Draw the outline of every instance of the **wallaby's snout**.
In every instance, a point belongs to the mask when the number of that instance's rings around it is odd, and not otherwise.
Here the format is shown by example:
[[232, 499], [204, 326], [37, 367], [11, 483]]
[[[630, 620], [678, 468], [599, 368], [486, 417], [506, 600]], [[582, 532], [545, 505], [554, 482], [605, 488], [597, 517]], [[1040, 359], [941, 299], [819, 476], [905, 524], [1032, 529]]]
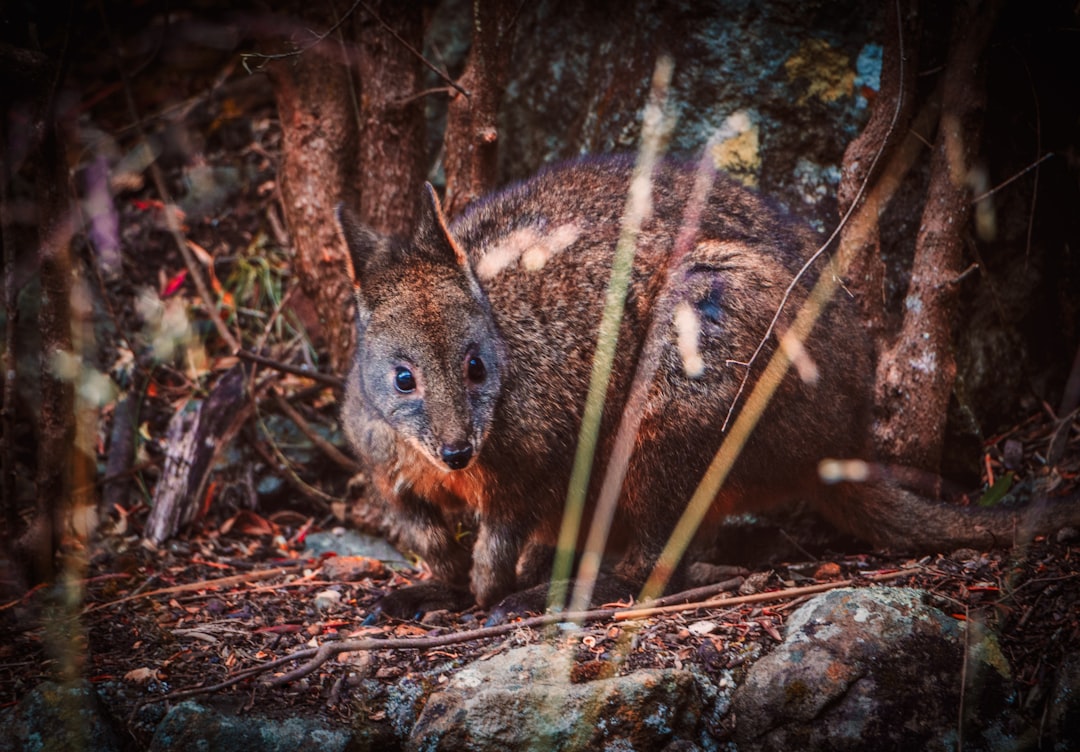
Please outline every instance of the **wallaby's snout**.
[[464, 469], [469, 463], [474, 453], [473, 446], [467, 442], [461, 441], [443, 445], [440, 451], [441, 458], [451, 470], [457, 470]]

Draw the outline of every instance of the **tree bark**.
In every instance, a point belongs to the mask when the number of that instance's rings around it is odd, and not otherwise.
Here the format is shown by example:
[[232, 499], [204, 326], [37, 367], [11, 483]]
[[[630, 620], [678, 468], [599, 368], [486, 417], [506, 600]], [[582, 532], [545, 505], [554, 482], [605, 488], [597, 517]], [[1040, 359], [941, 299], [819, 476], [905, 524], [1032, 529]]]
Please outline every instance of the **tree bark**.
[[841, 257], [846, 270], [847, 284], [859, 303], [863, 321], [877, 350], [886, 327], [883, 294], [885, 268], [881, 256], [880, 218], [922, 147], [910, 133], [913, 112], [916, 105], [915, 79], [917, 74], [920, 23], [916, 0], [905, 0], [898, 6], [887, 2], [886, 24], [880, 85], [869, 121], [858, 137], [851, 142], [845, 152], [837, 200], [840, 217], [852, 212], [841, 238]]
[[448, 110], [445, 165], [446, 179], [445, 208], [451, 216], [496, 186], [498, 174], [498, 111], [507, 80], [512, 39], [513, 7], [507, 0], [476, 0], [474, 4], [473, 42], [460, 83], [469, 95], [453, 95]]
[[41, 284], [41, 303], [38, 320], [41, 341], [40, 364], [41, 409], [39, 427], [36, 507], [31, 521], [17, 546], [26, 558], [24, 566], [31, 582], [51, 581], [56, 575], [54, 558], [59, 546], [64, 509], [70, 500], [75, 456], [75, 405], [73, 380], [57, 374], [54, 357], [73, 352], [71, 295], [72, 291], [70, 245], [73, 233], [65, 159], [51, 105], [45, 108], [38, 127], [44, 135], [36, 156], [38, 164], [37, 199], [39, 218], [39, 257]]
[[997, 13], [992, 3], [962, 2], [954, 14], [950, 53], [944, 77], [942, 113], [930, 166], [930, 183], [916, 247], [901, 329], [896, 341], [882, 352], [878, 363], [876, 404], [879, 412], [874, 434], [882, 459], [898, 464], [934, 471], [939, 469], [945, 433], [947, 409], [957, 373], [951, 337], [958, 279], [963, 269], [963, 243], [972, 212], [970, 176], [978, 152], [986, 97], [982, 57]]
[[143, 532], [147, 540], [159, 545], [170, 538], [204, 511], [204, 501], [209, 485], [208, 480], [220, 447], [226, 446], [239, 427], [253, 412], [253, 403], [245, 393], [246, 374], [241, 366], [235, 366], [222, 376], [204, 401], [195, 401], [172, 415], [167, 432], [167, 453], [161, 475], [155, 488], [153, 503]]
[[[419, 91], [420, 63], [417, 52], [422, 46], [422, 7], [418, 4], [384, 0], [357, 7], [355, 20], [341, 24], [340, 29], [357, 33], [360, 42], [355, 47], [340, 39], [340, 30], [295, 57], [272, 61], [268, 67], [283, 131], [281, 175], [282, 207], [296, 253], [296, 269], [304, 292], [313, 302], [319, 316], [333, 373], [345, 373], [355, 344], [352, 307], [352, 280], [348, 277], [347, 253], [338, 233], [335, 208], [340, 201], [359, 206], [362, 220], [383, 233], [407, 234], [415, 215], [425, 164], [423, 104], [415, 95]], [[325, 14], [303, 7], [303, 23], [322, 29], [331, 29], [342, 19]]]
[[[343, 373], [350, 359], [355, 337], [352, 316], [352, 285], [347, 273], [347, 252], [338, 232], [334, 211], [338, 201], [355, 201], [355, 167], [357, 151], [357, 120], [352, 98], [349, 70], [343, 63], [342, 46], [333, 36], [294, 57], [271, 61], [268, 67], [282, 128], [282, 158], [280, 180], [283, 212], [294, 246], [297, 273], [303, 290], [314, 305], [323, 329], [322, 333], [329, 355], [331, 371]], [[323, 21], [325, 29], [333, 24]]]
[[384, 234], [410, 235], [420, 204], [420, 189], [426, 173], [425, 123], [423, 98], [417, 95], [421, 89], [422, 67], [419, 52], [423, 46], [423, 20], [418, 3], [404, 3], [399, 0], [380, 0], [369, 4], [370, 12], [362, 12], [357, 20], [359, 46], [358, 71], [362, 89], [360, 112], [360, 216], [365, 223]]

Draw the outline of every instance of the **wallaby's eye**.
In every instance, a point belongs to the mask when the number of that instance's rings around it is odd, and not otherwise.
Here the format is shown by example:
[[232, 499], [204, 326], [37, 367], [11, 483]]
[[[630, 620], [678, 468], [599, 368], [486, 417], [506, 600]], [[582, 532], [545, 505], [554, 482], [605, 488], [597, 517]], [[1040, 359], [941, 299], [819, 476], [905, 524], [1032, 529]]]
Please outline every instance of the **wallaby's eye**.
[[398, 366], [396, 370], [394, 381], [395, 388], [402, 393], [410, 393], [414, 391], [417, 386], [415, 378], [412, 372], [407, 368]]
[[485, 365], [480, 357], [476, 356], [471, 356], [467, 362], [467, 378], [474, 383], [479, 383], [485, 380], [487, 374]]
[[696, 307], [703, 318], [715, 324], [722, 324], [724, 317], [725, 290], [722, 280], [714, 279], [708, 293], [696, 302]]

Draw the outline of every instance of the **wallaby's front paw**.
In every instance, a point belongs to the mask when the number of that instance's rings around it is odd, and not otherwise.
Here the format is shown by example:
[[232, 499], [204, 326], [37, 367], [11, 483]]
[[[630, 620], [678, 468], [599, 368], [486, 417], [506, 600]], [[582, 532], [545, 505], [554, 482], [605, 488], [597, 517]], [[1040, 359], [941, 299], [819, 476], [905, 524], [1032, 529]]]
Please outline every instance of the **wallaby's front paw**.
[[[513, 593], [500, 601], [490, 612], [485, 624], [490, 626], [509, 621], [513, 618], [545, 613], [549, 605], [549, 585], [545, 583], [531, 588]], [[602, 576], [594, 584], [591, 600], [589, 608], [593, 609], [632, 604], [634, 595], [641, 587], [612, 576]], [[576, 581], [570, 581], [563, 584], [562, 588], [568, 599], [574, 589]]]
[[442, 582], [428, 582], [402, 588], [388, 593], [378, 600], [364, 621], [365, 625], [374, 624], [384, 615], [394, 618], [406, 620], [420, 620], [426, 613], [438, 610], [447, 610], [456, 612], [465, 610], [473, 605], [473, 597], [468, 591], [452, 587]]
[[531, 588], [513, 593], [504, 598], [492, 608], [484, 626], [492, 626], [510, 621], [514, 618], [540, 614], [544, 613], [547, 607], [549, 588], [547, 584], [543, 584]]

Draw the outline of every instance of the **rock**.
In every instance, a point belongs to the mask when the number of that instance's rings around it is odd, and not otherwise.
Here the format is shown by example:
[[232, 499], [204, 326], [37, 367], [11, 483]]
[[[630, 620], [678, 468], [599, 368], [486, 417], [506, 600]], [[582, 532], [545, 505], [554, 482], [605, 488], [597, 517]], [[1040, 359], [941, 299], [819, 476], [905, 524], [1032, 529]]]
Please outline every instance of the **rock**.
[[386, 569], [381, 560], [368, 556], [336, 556], [324, 560], [322, 567], [323, 575], [326, 579], [337, 582], [351, 582], [358, 581], [366, 577], [383, 577], [386, 573]]
[[72, 686], [64, 686], [47, 680], [28, 694], [13, 708], [0, 712], [0, 751], [31, 750], [38, 752], [62, 752], [81, 749], [108, 752], [121, 749], [118, 738], [103, 713], [96, 692], [88, 682], [82, 681]]
[[346, 730], [334, 729], [311, 718], [290, 718], [286, 720], [272, 720], [255, 716], [238, 716], [224, 714], [188, 700], [173, 707], [156, 729], [149, 747], [150, 752], [184, 752], [188, 750], [232, 750], [255, 749], [265, 752], [333, 752], [347, 749], [352, 737]]
[[409, 738], [408, 748], [420, 750], [467, 750], [472, 752], [529, 749], [588, 750], [596, 749], [659, 750], [674, 742], [686, 743], [671, 749], [692, 749], [703, 704], [695, 675], [683, 670], [644, 670], [621, 676], [575, 684], [569, 682], [570, 654], [548, 645], [532, 645], [511, 650], [491, 659], [470, 664], [451, 678], [446, 688], [430, 696]]
[[[1074, 653], [1066, 658], [1058, 669], [1054, 692], [1050, 699], [1050, 705], [1044, 729], [1043, 748], [1062, 751], [1080, 749], [1080, 657]], [[1049, 745], [1049, 740], [1055, 740], [1053, 746]]]
[[337, 607], [341, 601], [341, 593], [332, 589], [328, 589], [319, 592], [314, 597], [313, 604], [318, 611], [328, 611]]
[[[734, 696], [735, 738], [740, 750], [955, 749], [962, 743], [964, 750], [1015, 748], [1017, 742], [1006, 733], [1011, 690], [1008, 667], [993, 636], [971, 629], [965, 639], [965, 624], [925, 604], [921, 592], [899, 588], [839, 589], [814, 598], [791, 616], [783, 644], [751, 667]], [[966, 676], [962, 691], [965, 640], [968, 644]], [[963, 699], [963, 723], [958, 724]]]
[[406, 558], [385, 540], [359, 531], [337, 529], [333, 532], [313, 533], [305, 538], [305, 555], [318, 556], [328, 552], [334, 552], [340, 557], [367, 557], [398, 566], [409, 566]]
[[499, 164], [502, 179], [520, 179], [545, 163], [586, 153], [634, 152], [639, 142], [640, 118], [659, 49], [671, 54], [675, 67], [669, 109], [678, 116], [669, 151], [684, 156], [696, 155], [715, 131], [722, 137], [713, 155], [725, 170], [813, 220], [832, 220], [844, 146], [859, 132], [869, 113], [867, 94], [873, 96], [879, 86], [883, 29], [881, 6], [852, 0], [835, 0], [827, 4], [780, 0], [765, 2], [666, 3], [662, 9], [649, 0], [566, 3], [545, 0], [524, 4], [515, 20], [514, 60], [500, 114]]

